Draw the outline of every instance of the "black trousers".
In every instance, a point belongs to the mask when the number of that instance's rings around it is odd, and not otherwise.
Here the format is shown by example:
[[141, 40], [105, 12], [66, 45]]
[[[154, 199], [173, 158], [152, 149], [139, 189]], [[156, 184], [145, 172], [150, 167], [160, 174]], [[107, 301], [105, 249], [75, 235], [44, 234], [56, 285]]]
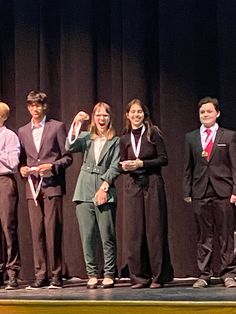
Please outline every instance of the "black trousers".
[[193, 202], [194, 211], [197, 227], [197, 262], [200, 273], [200, 278], [208, 281], [213, 274], [212, 265], [212, 259], [214, 247], [214, 238], [218, 239], [219, 243], [219, 247], [220, 275], [222, 279], [229, 277], [233, 277], [236, 275], [236, 271], [232, 265], [234, 257], [234, 215], [235, 205], [230, 203], [230, 198], [219, 198], [210, 185], [204, 198], [195, 200]]
[[125, 232], [126, 236], [126, 241], [127, 257], [131, 280], [133, 284], [138, 283], [148, 284], [152, 282], [164, 283], [173, 280], [173, 270], [170, 259], [168, 240], [168, 233], [167, 210], [166, 198], [163, 179], [160, 176], [154, 174], [149, 176], [149, 184], [145, 187], [140, 187], [132, 177], [128, 176], [126, 180], [125, 209], [126, 228]]
[[35, 274], [36, 279], [47, 279], [48, 274], [50, 271], [52, 277], [61, 279], [62, 273], [61, 239], [62, 237], [62, 196], [48, 197], [44, 197], [41, 193], [38, 198], [38, 204], [36, 205], [33, 199], [28, 200], [29, 215], [31, 227], [33, 247]]

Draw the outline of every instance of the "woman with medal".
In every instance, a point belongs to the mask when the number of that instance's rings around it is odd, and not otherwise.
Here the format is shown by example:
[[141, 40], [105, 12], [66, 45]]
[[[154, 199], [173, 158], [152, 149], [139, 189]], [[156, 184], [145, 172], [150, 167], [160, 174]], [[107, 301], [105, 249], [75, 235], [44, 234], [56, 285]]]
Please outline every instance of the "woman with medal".
[[[197, 227], [197, 263], [199, 270], [199, 278], [193, 285], [194, 288], [204, 288], [209, 285], [211, 276], [216, 275], [220, 276], [226, 288], [236, 287], [236, 283], [234, 279], [236, 275], [236, 271], [232, 265], [234, 258], [234, 215], [236, 196], [236, 132], [219, 127], [216, 121], [220, 114], [219, 105], [217, 98], [205, 97], [198, 103], [199, 115], [201, 125], [200, 129], [195, 130], [186, 134], [183, 184], [184, 200], [188, 203], [192, 203]], [[214, 239], [217, 239], [219, 246], [219, 274], [215, 274], [213, 270], [212, 259], [215, 250], [214, 243]]]
[[112, 125], [111, 107], [106, 102], [98, 102], [93, 109], [92, 114], [91, 123], [89, 127], [89, 131], [81, 131], [81, 124], [90, 117], [85, 112], [81, 111], [75, 116], [70, 129], [66, 143], [66, 149], [72, 153], [81, 152], [83, 155], [83, 163], [81, 167], [74, 194], [73, 200], [76, 204], [76, 213], [80, 229], [83, 250], [87, 273], [89, 279], [87, 285], [87, 289], [96, 289], [98, 285], [98, 266], [96, 260], [98, 239], [101, 238], [103, 250], [104, 264], [104, 277], [101, 288], [113, 288], [116, 268], [116, 243], [115, 226], [116, 204], [116, 190], [114, 185], [114, 181], [119, 174], [119, 163], [120, 159], [119, 150], [119, 138], [115, 135], [115, 131]]
[[125, 118], [126, 120], [124, 133], [121, 137], [120, 142], [121, 165], [125, 179], [125, 202], [126, 232], [128, 260], [132, 288], [136, 289], [149, 287], [153, 289], [162, 287], [164, 283], [171, 281], [173, 278], [173, 270], [171, 264], [168, 243], [167, 210], [166, 197], [164, 186], [164, 182], [161, 173], [162, 167], [168, 165], [168, 159], [162, 135], [158, 127], [151, 122], [148, 109], [139, 99], [134, 99], [127, 105]]

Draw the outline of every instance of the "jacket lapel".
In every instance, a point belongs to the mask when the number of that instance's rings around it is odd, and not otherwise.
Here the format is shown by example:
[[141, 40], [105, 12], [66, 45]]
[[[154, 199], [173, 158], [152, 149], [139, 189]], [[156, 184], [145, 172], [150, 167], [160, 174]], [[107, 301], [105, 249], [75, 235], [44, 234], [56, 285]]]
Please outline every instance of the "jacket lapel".
[[197, 130], [196, 134], [196, 138], [197, 148], [198, 146], [201, 151], [203, 151], [203, 149], [201, 139], [200, 130], [201, 129]]
[[199, 128], [196, 132], [196, 142], [197, 152], [199, 155], [202, 161], [202, 162], [207, 163], [208, 163], [207, 159], [206, 158], [202, 156], [202, 154], [204, 150], [202, 144], [200, 130]]
[[114, 143], [114, 138], [111, 140], [107, 140], [104, 145], [100, 154], [99, 160], [98, 163], [99, 164], [102, 160], [106, 154], [107, 152]]
[[35, 146], [33, 138], [32, 130], [31, 125], [31, 121], [27, 126], [25, 130], [26, 130], [26, 134], [27, 142], [28, 150], [35, 156], [39, 155], [38, 154], [38, 153]]

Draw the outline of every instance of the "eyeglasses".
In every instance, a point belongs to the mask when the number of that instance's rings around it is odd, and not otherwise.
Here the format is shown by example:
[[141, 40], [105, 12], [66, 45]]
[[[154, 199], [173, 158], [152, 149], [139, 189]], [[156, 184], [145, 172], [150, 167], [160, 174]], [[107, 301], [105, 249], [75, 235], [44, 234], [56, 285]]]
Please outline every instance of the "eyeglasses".
[[104, 117], [102, 118], [106, 119], [110, 118], [110, 115], [108, 114], [95, 114], [96, 119], [97, 118], [99, 118]]

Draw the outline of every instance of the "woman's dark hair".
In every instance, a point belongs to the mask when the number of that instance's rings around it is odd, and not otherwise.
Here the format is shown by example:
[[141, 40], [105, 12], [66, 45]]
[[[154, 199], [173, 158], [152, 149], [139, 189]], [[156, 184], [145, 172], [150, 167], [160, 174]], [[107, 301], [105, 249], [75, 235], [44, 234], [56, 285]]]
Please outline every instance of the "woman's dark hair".
[[135, 98], [128, 103], [126, 107], [125, 118], [125, 127], [123, 133], [124, 134], [129, 133], [131, 130], [132, 129], [130, 121], [127, 117], [126, 114], [129, 113], [129, 112], [133, 104], [139, 105], [142, 109], [144, 113], [144, 120], [143, 122], [147, 129], [147, 137], [148, 141], [152, 143], [151, 137], [154, 130], [157, 130], [160, 136], [161, 135], [162, 137], [161, 131], [158, 126], [153, 124], [150, 118], [150, 113], [148, 107], [144, 104], [139, 99]]

